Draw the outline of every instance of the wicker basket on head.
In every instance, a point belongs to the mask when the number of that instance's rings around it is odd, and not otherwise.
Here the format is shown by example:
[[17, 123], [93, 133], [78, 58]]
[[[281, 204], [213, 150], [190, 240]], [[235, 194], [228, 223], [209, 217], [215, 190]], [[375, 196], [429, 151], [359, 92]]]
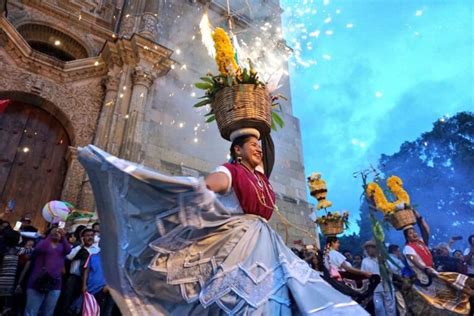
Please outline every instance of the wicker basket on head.
[[395, 229], [399, 230], [403, 230], [406, 226], [408, 226], [412, 225], [416, 223], [416, 219], [414, 214], [412, 210], [410, 209], [405, 209], [398, 211], [390, 215], [388, 219], [389, 221]]
[[335, 236], [338, 234], [342, 233], [344, 230], [343, 225], [343, 221], [331, 221], [324, 224], [320, 224], [320, 228], [323, 235], [328, 236]]
[[230, 140], [230, 134], [234, 131], [241, 128], [255, 128], [260, 132], [261, 136], [268, 135], [271, 129], [271, 99], [266, 87], [258, 86], [251, 84], [243, 84], [224, 88], [217, 92], [211, 106], [215, 114], [216, 121], [221, 135], [225, 140]]

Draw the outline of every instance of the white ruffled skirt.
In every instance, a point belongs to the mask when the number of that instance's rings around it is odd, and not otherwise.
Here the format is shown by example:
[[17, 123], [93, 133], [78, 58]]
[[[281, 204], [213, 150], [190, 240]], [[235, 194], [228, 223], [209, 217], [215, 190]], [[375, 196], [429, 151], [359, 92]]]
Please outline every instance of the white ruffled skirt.
[[214, 193], [206, 188], [203, 181], [195, 178], [165, 176], [157, 172], [114, 157], [93, 146], [88, 146], [79, 150], [79, 159], [86, 169], [92, 184], [101, 223], [101, 244], [104, 272], [114, 298], [124, 315], [368, 315], [357, 303], [334, 289], [303, 261], [287, 248], [278, 234], [274, 232], [264, 219], [256, 215], [244, 214], [224, 205]]

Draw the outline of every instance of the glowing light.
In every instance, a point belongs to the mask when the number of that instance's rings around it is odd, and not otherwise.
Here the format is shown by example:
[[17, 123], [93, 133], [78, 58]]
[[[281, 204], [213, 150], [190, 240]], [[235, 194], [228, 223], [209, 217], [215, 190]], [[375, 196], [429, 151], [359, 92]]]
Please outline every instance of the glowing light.
[[123, 86], [123, 90], [125, 91], [127, 87], [125, 86]]
[[173, 63], [171, 66], [171, 69], [175, 69], [175, 65]]
[[315, 38], [319, 37], [320, 33], [320, 30], [316, 30], [316, 31], [310, 33], [309, 35], [312, 37], [317, 37]]
[[346, 23], [346, 28], [353, 28], [353, 23], [348, 23], [347, 25]]
[[126, 119], [130, 118], [129, 117], [129, 114], [127, 114], [123, 117]]
[[192, 40], [195, 40], [195, 35], [193, 35], [192, 38]]
[[196, 95], [195, 91], [194, 93], [193, 91], [191, 94], [191, 97], [195, 97]]
[[324, 0], [323, 3], [323, 5], [327, 6], [328, 4], [329, 6], [330, 1], [328, 0]]
[[95, 61], [94, 66], [98, 66], [99, 64], [99, 62], [97, 61]]
[[339, 10], [338, 8], [336, 11], [336, 14], [340, 14], [341, 12], [340, 8]]
[[55, 46], [57, 46], [61, 45], [61, 42], [59, 40], [55, 40], [54, 43]]
[[122, 92], [119, 96], [119, 98], [123, 98], [124, 96], [124, 94]]
[[215, 57], [216, 51], [215, 53], [214, 43], [212, 37], [212, 27], [208, 17], [207, 13], [205, 13], [202, 18], [199, 25], [201, 33], [201, 39], [208, 52], [209, 55], [213, 58]]
[[445, 118], [443, 116], [440, 120], [441, 122], [445, 122]]
[[126, 18], [130, 17], [130, 14], [126, 14], [125, 18], [126, 16]]
[[181, 51], [179, 48], [177, 49], [176, 50], [176, 54], [179, 55], [180, 55]]
[[181, 122], [179, 124], [179, 128], [183, 128], [184, 124], [185, 123]]
[[198, 142], [198, 138], [194, 138], [194, 143], [197, 143]]
[[27, 153], [31, 150], [27, 147], [25, 147], [21, 150], [25, 153]]
[[185, 70], [187, 69], [187, 65], [185, 64], [183, 64], [180, 69]]
[[378, 91], [375, 92], [375, 97], [380, 98], [383, 96], [382, 92]]
[[415, 14], [417, 16], [422, 16], [423, 12], [422, 10], [417, 10]]
[[324, 33], [328, 36], [330, 36], [334, 34], [335, 33], [331, 30], [328, 30]]
[[314, 86], [313, 84], [313, 89], [315, 90], [319, 90], [320, 89], [320, 85], [319, 84], [315, 84]]
[[327, 60], [331, 60], [331, 55], [327, 54], [323, 54], [322, 58], [323, 56], [323, 59]]
[[325, 19], [324, 22], [325, 23], [327, 24], [331, 22], [333, 20], [331, 19], [333, 18], [329, 17]]
[[424, 144], [425, 148], [428, 144], [428, 142], [425, 141]]
[[116, 38], [116, 34], [114, 34], [116, 33], [112, 34], [112, 38]]
[[82, 17], [80, 13], [78, 17], [79, 21], [83, 18]]

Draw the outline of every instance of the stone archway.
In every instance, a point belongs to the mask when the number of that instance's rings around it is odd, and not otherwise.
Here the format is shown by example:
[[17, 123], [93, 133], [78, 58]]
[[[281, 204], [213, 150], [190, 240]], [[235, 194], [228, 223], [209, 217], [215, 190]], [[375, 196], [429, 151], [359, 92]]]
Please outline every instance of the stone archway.
[[51, 200], [60, 199], [64, 182], [68, 168], [67, 153], [70, 142], [70, 138], [65, 128], [57, 118], [47, 111], [35, 105], [17, 101], [11, 101], [6, 108], [0, 115], [0, 210], [7, 210], [7, 204], [16, 205], [13, 212], [7, 211], [3, 217], [12, 224], [24, 216], [31, 217], [33, 225], [41, 229], [45, 228], [46, 224], [42, 218], [41, 210], [45, 203]]

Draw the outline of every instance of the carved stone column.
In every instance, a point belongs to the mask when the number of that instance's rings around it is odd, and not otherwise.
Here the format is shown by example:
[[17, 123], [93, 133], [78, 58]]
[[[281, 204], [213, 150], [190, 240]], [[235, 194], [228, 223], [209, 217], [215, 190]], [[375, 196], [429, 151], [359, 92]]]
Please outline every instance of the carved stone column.
[[146, 38], [150, 40], [155, 41], [157, 40], [157, 27], [158, 19], [156, 15], [152, 13], [146, 12], [142, 15], [139, 34]]
[[85, 171], [82, 167], [77, 159], [77, 149], [73, 147], [69, 147], [67, 154], [67, 159], [69, 163], [67, 174], [65, 178], [65, 182], [63, 186], [63, 190], [61, 195], [61, 199], [65, 201], [69, 201], [75, 205], [79, 205], [79, 196], [81, 189], [83, 180], [85, 175]]
[[156, 42], [158, 39], [158, 28], [157, 30], [159, 5], [160, 1], [145, 1], [145, 7], [142, 14], [140, 26], [139, 30], [139, 34], [148, 39]]
[[120, 80], [121, 79], [114, 75], [110, 74], [109, 75], [106, 80], [105, 87], [106, 85], [106, 92], [103, 104], [95, 137], [94, 144], [103, 149], [106, 149], [107, 144], [109, 140], [110, 131], [116, 103], [117, 95]]
[[132, 73], [132, 81], [133, 85], [128, 116], [126, 123], [125, 131], [121, 149], [120, 156], [126, 159], [137, 162], [141, 161], [143, 154], [142, 146], [144, 139], [144, 131], [145, 109], [149, 90], [153, 83], [156, 76], [152, 72], [145, 70], [139, 66], [137, 66]]

